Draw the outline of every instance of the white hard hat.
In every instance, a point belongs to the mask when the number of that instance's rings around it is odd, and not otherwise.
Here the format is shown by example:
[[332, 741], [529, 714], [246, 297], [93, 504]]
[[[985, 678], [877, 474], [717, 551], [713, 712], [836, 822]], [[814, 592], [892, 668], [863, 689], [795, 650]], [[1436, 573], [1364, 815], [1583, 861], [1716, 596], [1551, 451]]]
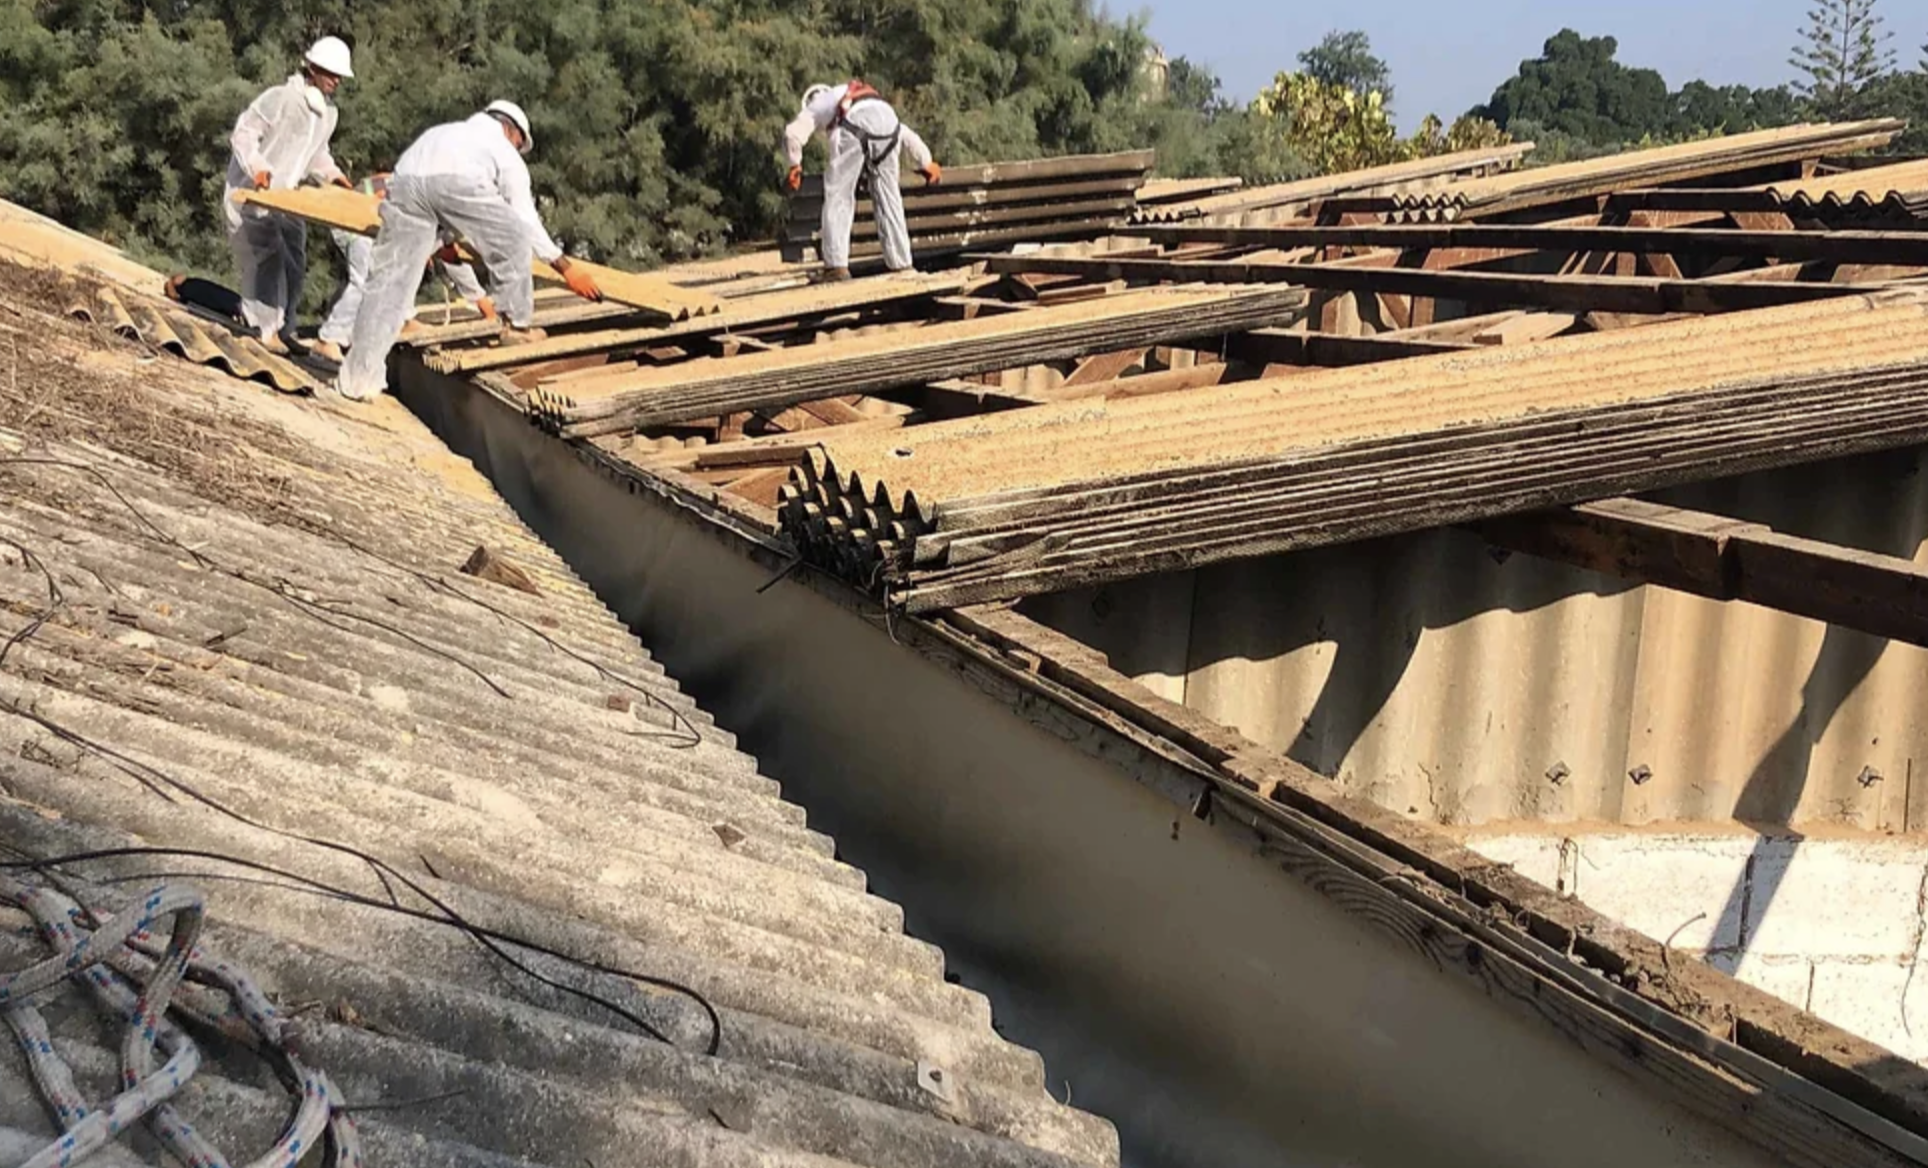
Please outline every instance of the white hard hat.
[[506, 119], [514, 125], [522, 135], [523, 141], [520, 152], [527, 155], [533, 148], [533, 137], [529, 119], [518, 104], [505, 100], [492, 101], [483, 112]]
[[325, 36], [316, 41], [305, 54], [304, 60], [314, 67], [339, 77], [349, 79], [353, 78], [350, 49], [344, 41], [334, 36]]
[[808, 87], [803, 94], [801, 106], [807, 110], [814, 101], [819, 97], [830, 92], [833, 87], [823, 84], [813, 84]]

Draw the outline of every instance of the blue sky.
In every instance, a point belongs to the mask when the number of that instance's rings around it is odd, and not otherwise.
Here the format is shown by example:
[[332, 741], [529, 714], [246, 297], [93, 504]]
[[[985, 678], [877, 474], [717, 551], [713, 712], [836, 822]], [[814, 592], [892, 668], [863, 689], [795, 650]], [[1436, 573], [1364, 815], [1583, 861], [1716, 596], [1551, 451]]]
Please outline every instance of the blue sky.
[[[1619, 39], [1619, 61], [1659, 70], [1673, 88], [1697, 76], [1712, 83], [1779, 84], [1793, 76], [1787, 60], [1811, 0], [1623, 0], [1611, 5], [1592, 0], [1377, 0], [1343, 16], [1341, 6], [1277, 0], [1152, 0], [1145, 9], [1151, 34], [1171, 57], [1184, 56], [1210, 64], [1223, 79], [1228, 96], [1246, 101], [1279, 70], [1294, 67], [1296, 54], [1334, 28], [1363, 28], [1392, 70], [1398, 120], [1406, 128], [1430, 110], [1450, 119], [1483, 100], [1553, 33], [1570, 26], [1588, 36], [1611, 35]], [[1883, 0], [1882, 6], [1905, 67], [1917, 61], [1928, 34], [1928, 5], [1918, 0]], [[1113, 13], [1133, 12], [1131, 4], [1112, 0]]]

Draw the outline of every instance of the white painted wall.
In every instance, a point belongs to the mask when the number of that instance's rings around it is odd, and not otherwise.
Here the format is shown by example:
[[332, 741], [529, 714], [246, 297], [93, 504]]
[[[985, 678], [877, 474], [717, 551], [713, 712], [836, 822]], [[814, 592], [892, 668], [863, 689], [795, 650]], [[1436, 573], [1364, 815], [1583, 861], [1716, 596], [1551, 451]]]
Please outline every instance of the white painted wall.
[[1744, 831], [1711, 832], [1697, 825], [1693, 830], [1478, 831], [1464, 837], [1472, 849], [1659, 941], [1666, 941], [1776, 996], [1917, 1062], [1928, 1063], [1928, 971], [1918, 971], [1928, 919], [1928, 841], [1917, 838], [1760, 836]]

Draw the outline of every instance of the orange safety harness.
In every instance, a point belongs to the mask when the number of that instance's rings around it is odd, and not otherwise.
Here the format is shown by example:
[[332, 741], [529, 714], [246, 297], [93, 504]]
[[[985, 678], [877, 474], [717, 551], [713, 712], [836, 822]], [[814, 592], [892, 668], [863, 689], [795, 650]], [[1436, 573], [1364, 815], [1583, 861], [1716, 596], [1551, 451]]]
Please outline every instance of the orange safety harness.
[[839, 101], [833, 127], [839, 127], [859, 138], [863, 145], [866, 174], [873, 173], [886, 162], [901, 141], [902, 129], [901, 119], [888, 133], [879, 134], [871, 132], [847, 120], [847, 116], [852, 108], [864, 102], [883, 100], [878, 91], [860, 79], [852, 79], [847, 83], [845, 95]]

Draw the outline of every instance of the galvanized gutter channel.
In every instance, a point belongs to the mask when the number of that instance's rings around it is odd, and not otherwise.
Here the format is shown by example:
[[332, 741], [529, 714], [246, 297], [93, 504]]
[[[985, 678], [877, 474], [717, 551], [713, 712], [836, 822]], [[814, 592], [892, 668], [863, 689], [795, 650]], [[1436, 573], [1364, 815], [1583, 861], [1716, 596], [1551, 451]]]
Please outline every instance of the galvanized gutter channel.
[[[1745, 1052], [1730, 1052], [1773, 1088], [1734, 1091], [1720, 1042], [1697, 1030], [1705, 1058], [1684, 1057], [1592, 1006], [1566, 1013], [1564, 990], [1508, 975], [1516, 956], [1471, 917], [1441, 928], [1400, 897], [1426, 881], [1373, 848], [1222, 777], [1237, 768], [1162, 738], [1046, 682], [1022, 649], [999, 658], [943, 624], [885, 620], [856, 592], [802, 572], [773, 584], [787, 557], [767, 535], [600, 454], [541, 434], [514, 408], [472, 384], [402, 361], [402, 398], [499, 490], [697, 696], [889, 897], [905, 906], [911, 932], [944, 948], [964, 983], [988, 994], [1011, 1037], [1045, 1053], [1055, 1090], [1119, 1125], [1128, 1164], [1532, 1165], [1908, 1163], [1840, 1122], [1842, 1115], [1914, 1149], [1922, 1099], [1859, 1089], [1855, 1072], [1839, 1076], [1882, 1120]], [[1879, 1052], [1861, 1044], [1866, 1079]]]

